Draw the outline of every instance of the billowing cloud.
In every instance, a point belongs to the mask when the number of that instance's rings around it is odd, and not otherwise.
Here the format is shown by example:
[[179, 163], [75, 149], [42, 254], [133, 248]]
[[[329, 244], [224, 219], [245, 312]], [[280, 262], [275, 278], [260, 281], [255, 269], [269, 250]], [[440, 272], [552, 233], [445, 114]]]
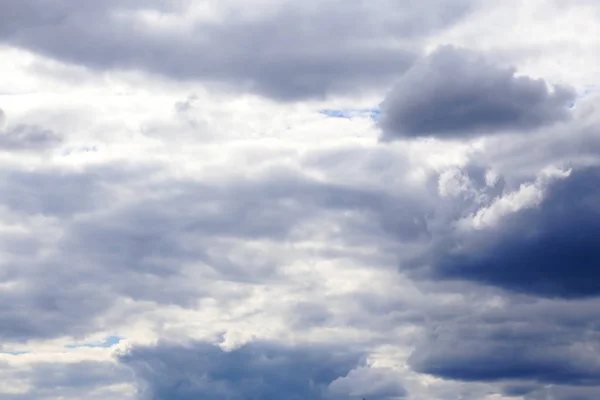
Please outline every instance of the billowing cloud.
[[464, 138], [506, 131], [527, 131], [570, 119], [569, 106], [575, 99], [575, 92], [567, 87], [555, 86], [551, 92], [545, 82], [524, 76], [516, 76], [514, 69], [497, 66], [477, 53], [449, 46], [443, 46], [414, 65], [389, 92], [381, 105], [382, 115], [379, 123], [385, 140], [420, 137]]
[[374, 399], [396, 398], [405, 398], [408, 394], [400, 380], [400, 375], [392, 371], [381, 368], [360, 367], [349, 372], [347, 376], [338, 378], [329, 385], [330, 391], [340, 395], [346, 395], [352, 397], [366, 397]]
[[469, 219], [476, 225], [465, 233], [460, 233], [440, 240], [439, 248], [432, 249], [424, 259], [434, 277], [444, 279], [471, 280], [519, 292], [544, 296], [574, 298], [600, 295], [600, 286], [597, 279], [598, 239], [600, 232], [600, 211], [597, 200], [600, 175], [597, 167], [574, 171], [567, 177], [550, 182], [543, 193], [532, 187], [523, 186], [520, 193], [507, 195], [486, 208], [480, 210]]
[[136, 375], [139, 398], [160, 400], [175, 399], [183, 400], [200, 398], [209, 399], [229, 398], [234, 399], [254, 398], [269, 399], [289, 398], [294, 399], [323, 399], [330, 398], [329, 386], [337, 379], [346, 375], [355, 367], [363, 363], [363, 354], [342, 349], [317, 347], [289, 347], [273, 343], [261, 342], [250, 343], [230, 351], [225, 351], [217, 346], [201, 342], [186, 345], [159, 344], [155, 347], [146, 347], [134, 348], [128, 353], [120, 357], [121, 362], [131, 368]]

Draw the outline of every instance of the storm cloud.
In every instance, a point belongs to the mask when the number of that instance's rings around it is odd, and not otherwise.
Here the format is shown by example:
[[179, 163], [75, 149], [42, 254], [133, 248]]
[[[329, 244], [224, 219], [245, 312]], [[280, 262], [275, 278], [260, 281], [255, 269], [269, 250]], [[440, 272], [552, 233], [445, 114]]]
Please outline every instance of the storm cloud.
[[575, 298], [600, 295], [599, 271], [598, 267], [600, 223], [599, 195], [600, 170], [596, 167], [572, 171], [568, 177], [551, 182], [540, 204], [525, 208], [502, 218], [497, 225], [483, 227], [453, 238], [441, 239], [441, 246], [433, 249], [425, 258], [432, 275], [439, 279], [470, 280], [518, 292], [551, 297]]
[[590, 350], [596, 348], [591, 344], [598, 338], [594, 335], [588, 344], [566, 327], [537, 326], [533, 323], [509, 322], [495, 326], [484, 321], [474, 321], [469, 325], [465, 325], [453, 330], [443, 329], [436, 331], [434, 338], [423, 344], [411, 356], [409, 362], [417, 371], [451, 379], [466, 381], [483, 381], [518, 380], [545, 383], [595, 386], [600, 383], [600, 360], [595, 352]]
[[575, 99], [574, 89], [557, 85], [551, 92], [544, 81], [515, 75], [515, 69], [497, 66], [476, 52], [445, 45], [418, 62], [391, 88], [381, 106], [382, 114], [379, 124], [382, 130], [384, 140], [423, 137], [452, 138], [465, 138], [507, 131], [524, 132], [570, 119], [569, 106]]
[[[175, 399], [181, 400], [202, 398], [209, 399], [219, 399], [225, 397], [232, 399], [256, 398], [267, 399], [321, 399], [334, 398], [345, 399], [352, 395], [337, 379], [343, 378], [356, 367], [364, 364], [364, 357], [361, 353], [341, 348], [326, 348], [317, 346], [303, 347], [290, 347], [279, 344], [264, 342], [254, 342], [226, 352], [217, 346], [202, 342], [197, 342], [186, 345], [174, 345], [163, 343], [153, 347], [139, 347], [120, 357], [121, 363], [132, 369], [136, 376], [140, 399], [170, 400]], [[405, 391], [397, 388], [387, 392], [392, 396], [402, 395]], [[336, 388], [332, 393], [331, 387]]]

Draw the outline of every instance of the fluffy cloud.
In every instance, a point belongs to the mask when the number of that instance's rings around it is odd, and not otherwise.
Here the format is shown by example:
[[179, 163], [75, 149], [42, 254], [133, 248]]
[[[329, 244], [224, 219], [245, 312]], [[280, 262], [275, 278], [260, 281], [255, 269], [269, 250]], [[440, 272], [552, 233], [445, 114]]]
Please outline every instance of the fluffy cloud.
[[543, 192], [532, 193], [524, 196], [507, 195], [486, 208], [481, 209], [470, 219], [476, 223], [475, 227], [451, 237], [440, 239], [440, 246], [434, 249], [425, 257], [433, 275], [437, 278], [471, 280], [519, 292], [554, 297], [574, 298], [600, 295], [600, 289], [595, 278], [597, 274], [597, 257], [600, 211], [597, 206], [599, 172], [597, 167], [573, 171], [569, 176], [550, 182]]
[[355, 397], [365, 397], [382, 399], [389, 398], [403, 398], [409, 395], [403, 386], [397, 373], [384, 369], [360, 367], [349, 372], [347, 376], [338, 378], [329, 385], [330, 391], [334, 393], [343, 394]]
[[[135, 373], [141, 399], [195, 399], [199, 397], [210, 399], [226, 398], [239, 399], [250, 397], [265, 399], [278, 399], [283, 397], [294, 399], [324, 399], [331, 397], [330, 387], [338, 389], [343, 385], [335, 384], [337, 379], [347, 374], [356, 366], [362, 363], [363, 356], [359, 353], [342, 349], [317, 347], [296, 348], [263, 342], [250, 343], [230, 351], [224, 351], [217, 346], [200, 342], [187, 345], [160, 344], [155, 347], [134, 348], [128, 353], [120, 357], [121, 362], [131, 368]], [[398, 394], [398, 389], [391, 394]]]
[[500, 131], [527, 131], [569, 119], [569, 105], [575, 100], [575, 92], [569, 88], [557, 86], [551, 93], [543, 80], [536, 80], [523, 76], [515, 76], [515, 70], [496, 66], [477, 53], [445, 45], [414, 65], [389, 92], [381, 105], [382, 113], [380, 124], [383, 131], [383, 138], [388, 140], [400, 138], [423, 137], [459, 138], [496, 133]]

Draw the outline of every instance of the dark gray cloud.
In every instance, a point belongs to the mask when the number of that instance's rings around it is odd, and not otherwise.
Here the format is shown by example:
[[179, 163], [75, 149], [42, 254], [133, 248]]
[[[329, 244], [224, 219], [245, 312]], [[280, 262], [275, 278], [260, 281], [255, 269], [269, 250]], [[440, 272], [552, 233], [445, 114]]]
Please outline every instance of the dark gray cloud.
[[[583, 385], [598, 385], [600, 381], [600, 362], [599, 355], [591, 351], [594, 345], [586, 343], [577, 334], [578, 330], [572, 330], [568, 326], [556, 328], [550, 325], [537, 326], [532, 323], [523, 322], [488, 324], [481, 320], [457, 327], [445, 327], [440, 329], [424, 344], [420, 345], [412, 355], [409, 362], [416, 371], [451, 379], [466, 381], [485, 381], [520, 380], [544, 383]], [[594, 332], [593, 342], [598, 340], [598, 332]]]
[[[468, 309], [450, 318], [438, 319], [419, 343], [409, 359], [409, 364], [414, 370], [443, 378], [467, 382], [486, 382], [496, 384], [500, 392], [512, 396], [523, 396], [527, 399], [537, 399], [543, 393], [579, 391], [588, 393], [583, 399], [595, 398], [589, 393], [600, 384], [600, 349], [598, 342], [600, 331], [597, 321], [598, 315], [598, 301], [592, 299], [572, 301], [540, 299], [521, 296], [505, 296], [500, 305], [484, 308], [469, 304]], [[486, 291], [482, 289], [480, 301], [485, 302]], [[554, 388], [550, 392], [546, 390], [550, 385]], [[586, 390], [576, 390], [577, 386]]]
[[3, 129], [6, 121], [6, 117], [4, 111], [0, 108], [0, 150], [13, 151], [41, 150], [53, 147], [61, 143], [62, 141], [61, 137], [51, 130], [35, 125], [20, 124]]
[[495, 226], [476, 230], [468, 234], [443, 238], [434, 249], [430, 249], [423, 262], [430, 266], [428, 273], [437, 279], [470, 280], [514, 291], [544, 296], [574, 298], [600, 295], [600, 283], [597, 266], [600, 255], [600, 201], [600, 168], [592, 167], [573, 171], [569, 177], [551, 183], [540, 205], [524, 209], [506, 216]]
[[[101, 328], [100, 322], [96, 320], [115, 300], [110, 291], [102, 283], [94, 284], [83, 280], [75, 273], [68, 273], [63, 270], [64, 265], [45, 265], [45, 269], [35, 268], [30, 264], [12, 261], [10, 268], [24, 268], [19, 277], [15, 276], [12, 282], [16, 281], [20, 284], [18, 289], [4, 290], [0, 295], [1, 304], [0, 309], [0, 336], [4, 341], [15, 342], [24, 342], [29, 340], [70, 335], [83, 335], [88, 332]], [[26, 277], [37, 273], [41, 276]]]
[[[329, 386], [337, 379], [346, 377], [355, 368], [364, 364], [364, 354], [346, 349], [317, 346], [305, 346], [289, 347], [279, 344], [264, 342], [254, 342], [230, 351], [225, 351], [214, 345], [202, 342], [197, 342], [187, 345], [174, 345], [163, 343], [153, 347], [138, 347], [120, 357], [121, 362], [132, 369], [136, 376], [140, 399], [168, 400], [215, 399], [228, 398], [233, 400], [237, 399], [256, 398], [271, 400], [284, 398], [293, 399], [320, 399], [333, 398], [344, 399], [351, 398], [351, 394], [340, 388], [333, 393]], [[398, 394], [397, 388], [394, 394]]]
[[[596, 167], [574, 169], [569, 176], [541, 184], [536, 190], [544, 188], [544, 197], [540, 203], [502, 216], [495, 222], [476, 229], [469, 228], [454, 230], [451, 225], [444, 224], [433, 232], [433, 246], [425, 250], [426, 254], [416, 270], [406, 269], [414, 277], [431, 279], [421, 287], [433, 293], [449, 290], [468, 296], [468, 303], [447, 313], [419, 312], [427, 315], [429, 332], [416, 347], [408, 362], [415, 371], [432, 375], [448, 380], [492, 385], [492, 392], [532, 400], [552, 398], [590, 400], [596, 398], [600, 379], [600, 359], [598, 315], [597, 255], [600, 218], [598, 184], [600, 169]], [[501, 196], [511, 200], [510, 193], [524, 181], [507, 179], [504, 187], [491, 198], [477, 168], [470, 166], [465, 173], [470, 179], [456, 199], [447, 199], [449, 209], [457, 205], [460, 211], [452, 215], [452, 220], [472, 216], [482, 207], [487, 207]]]
[[381, 105], [382, 114], [379, 124], [383, 131], [383, 140], [417, 137], [463, 138], [496, 133], [502, 131], [528, 131], [558, 122], [570, 119], [569, 105], [575, 100], [575, 90], [557, 85], [551, 93], [545, 82], [523, 76], [515, 77], [515, 70], [497, 66], [477, 53], [445, 45], [414, 65], [389, 92]]
[[528, 393], [524, 395], [525, 400], [545, 400], [549, 399], [558, 400], [595, 400], [600, 392], [600, 386], [591, 387], [571, 386], [548, 386], [550, 387], [539, 388], [536, 390]]
[[359, 90], [366, 87], [387, 85], [410, 65], [420, 47], [419, 38], [456, 22], [472, 9], [475, 0], [460, 0], [450, 3], [439, 0], [420, 2], [397, 0], [379, 0], [374, 3], [348, 2], [337, 0], [301, 2], [281, 1], [258, 17], [245, 18], [238, 12], [228, 12], [221, 21], [196, 22], [188, 29], [160, 28], [126, 18], [142, 10], [159, 10], [169, 16], [178, 16], [182, 9], [174, 2], [151, 0], [140, 2], [99, 2], [67, 0], [46, 2], [7, 0], [0, 5], [0, 39], [9, 44], [35, 51], [60, 60], [101, 70], [112, 69], [137, 69], [177, 79], [223, 84], [230, 89], [252, 92], [278, 99], [291, 100]]
[[404, 398], [409, 395], [407, 391], [400, 380], [399, 374], [393, 371], [381, 368], [377, 368], [359, 367], [349, 372], [347, 376], [338, 378], [329, 385], [330, 392], [334, 394], [351, 397], [367, 397], [371, 399], [399, 399]]

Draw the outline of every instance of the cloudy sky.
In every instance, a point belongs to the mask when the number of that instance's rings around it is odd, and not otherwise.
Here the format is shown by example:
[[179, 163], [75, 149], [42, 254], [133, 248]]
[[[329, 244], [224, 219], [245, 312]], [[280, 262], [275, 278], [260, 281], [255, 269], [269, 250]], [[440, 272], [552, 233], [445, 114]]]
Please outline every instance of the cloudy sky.
[[115, 400], [509, 400], [596, 400], [600, 395], [600, 108], [600, 4], [593, 0], [71, 0], [0, 0], [0, 398], [8, 400], [80, 399]]

